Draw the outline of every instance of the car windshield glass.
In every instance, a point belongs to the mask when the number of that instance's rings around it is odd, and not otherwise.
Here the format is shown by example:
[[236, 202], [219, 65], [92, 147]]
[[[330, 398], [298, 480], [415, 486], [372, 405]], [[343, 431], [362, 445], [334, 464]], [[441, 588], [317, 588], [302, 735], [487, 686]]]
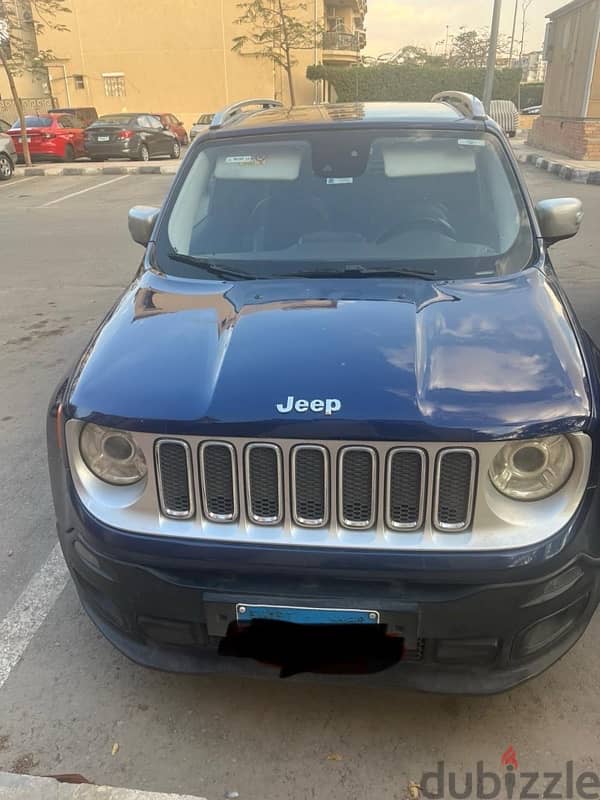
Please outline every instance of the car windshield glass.
[[201, 115], [196, 124], [201, 125], [210, 125], [214, 116], [211, 114], [203, 114], [205, 115]]
[[535, 241], [524, 199], [499, 141], [493, 135], [474, 132], [407, 131], [390, 133], [335, 130], [286, 138], [281, 136], [239, 138], [209, 144], [196, 155], [170, 211], [168, 226], [159, 232], [160, 266], [179, 274], [194, 274], [192, 260], [198, 260], [197, 276], [204, 276], [200, 266], [212, 263], [255, 277], [349, 273], [365, 276], [370, 271], [409, 270], [440, 279], [500, 275], [515, 272], [529, 265], [535, 252]]
[[[26, 128], [41, 128], [50, 127], [52, 124], [52, 119], [49, 117], [45, 117], [25, 116]], [[20, 129], [21, 125], [18, 119], [12, 126], [12, 130]]]
[[104, 125], [125, 125], [129, 124], [132, 118], [129, 116], [113, 115], [111, 116], [104, 116], [100, 118], [93, 124], [97, 126]]

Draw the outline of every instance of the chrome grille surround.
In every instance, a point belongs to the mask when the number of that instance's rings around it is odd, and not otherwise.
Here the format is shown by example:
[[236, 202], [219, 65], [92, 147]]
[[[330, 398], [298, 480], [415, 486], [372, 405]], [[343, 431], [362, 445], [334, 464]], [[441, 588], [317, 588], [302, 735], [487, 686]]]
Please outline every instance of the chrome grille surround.
[[[423, 526], [424, 522], [426, 507], [427, 467], [427, 454], [422, 449], [411, 447], [399, 447], [391, 449], [387, 455], [386, 474], [386, 485], [385, 489], [386, 495], [386, 524], [391, 530], [406, 531], [417, 530]], [[420, 460], [420, 468], [418, 475], [419, 482], [416, 500], [417, 511], [414, 517], [414, 521], [399, 522], [394, 517], [393, 467], [395, 458], [404, 455], [416, 455]]]
[[[191, 449], [195, 514], [189, 518], [168, 518], [160, 511], [156, 469], [149, 468], [145, 481], [129, 487], [116, 487], [101, 481], [91, 474], [79, 452], [79, 439], [84, 422], [73, 419], [65, 425], [65, 441], [72, 483], [81, 506], [98, 521], [118, 530], [159, 537], [211, 543], [239, 543], [388, 552], [483, 552], [517, 549], [548, 540], [567, 525], [580, 506], [589, 480], [592, 455], [592, 440], [586, 432], [567, 434], [575, 452], [575, 462], [572, 474], [562, 490], [546, 500], [527, 503], [510, 500], [499, 494], [489, 482], [488, 473], [492, 461], [507, 440], [476, 442], [437, 442], [365, 441], [377, 454], [377, 520], [371, 529], [346, 529], [338, 518], [338, 476], [339, 454], [344, 447], [357, 446], [363, 442], [325, 440], [270, 439], [266, 443], [280, 447], [283, 470], [283, 518], [275, 525], [257, 524], [248, 516], [245, 495], [246, 490], [244, 460], [246, 446], [257, 443], [256, 439], [230, 436], [219, 439], [235, 449], [239, 508], [237, 519], [231, 522], [217, 522], [204, 516], [197, 455], [203, 442], [215, 440], [208, 436], [163, 437], [177, 442], [186, 441]], [[475, 493], [471, 525], [463, 531], [439, 530], [434, 524], [435, 478], [438, 453], [455, 448], [471, 450], [477, 453]], [[386, 523], [385, 497], [387, 458], [390, 451], [403, 447], [421, 449], [426, 456], [425, 513], [421, 527], [413, 530], [391, 529]], [[298, 445], [323, 447], [329, 455], [329, 479], [330, 493], [329, 518], [322, 527], [303, 527], [293, 518], [291, 498], [291, 452]], [[155, 446], [161, 434], [134, 432], [134, 437], [149, 466], [155, 464]]]
[[[435, 491], [433, 507], [433, 521], [436, 528], [441, 531], [461, 532], [467, 530], [471, 523], [473, 514], [477, 460], [477, 453], [472, 448], [447, 448], [442, 450], [437, 454], [435, 477]], [[467, 463], [468, 481], [468, 489], [465, 485], [467, 481], [458, 479], [459, 487], [454, 487], [450, 485], [452, 478], [442, 479], [444, 466], [453, 456], [462, 456]], [[464, 506], [463, 512], [456, 521], [449, 521], [448, 518], [454, 516], [441, 508], [453, 504], [457, 507], [460, 505]], [[442, 502], [443, 495], [459, 492], [464, 490], [464, 498], [457, 498], [453, 501]], [[470, 470], [468, 465], [470, 459]]]
[[[205, 441], [200, 445], [199, 456], [200, 484], [201, 488], [203, 513], [209, 520], [220, 523], [233, 522], [239, 518], [239, 496], [235, 448], [230, 443], [221, 441]], [[218, 448], [223, 449], [229, 454], [231, 474], [231, 501], [232, 511], [228, 513], [219, 513], [212, 508], [212, 493], [210, 487], [213, 477], [208, 474], [207, 463], [210, 451]]]
[[[371, 529], [375, 523], [377, 512], [377, 454], [372, 448], [364, 446], [347, 446], [342, 449], [339, 456], [339, 481], [340, 487], [338, 492], [339, 508], [339, 519], [342, 526], [348, 529]], [[363, 464], [357, 463], [351, 467], [348, 463], [352, 457], [364, 455]], [[370, 475], [355, 474], [365, 469], [367, 459], [370, 459], [370, 465], [366, 468], [370, 471]], [[351, 477], [349, 473], [352, 467], [356, 473]], [[354, 497], [346, 497], [346, 492]], [[361, 499], [360, 493], [365, 493]]]
[[[255, 524], [270, 526], [279, 524], [283, 520], [284, 510], [283, 479], [282, 457], [281, 450], [275, 443], [250, 443], [245, 449], [244, 459], [246, 482], [246, 499], [248, 516]], [[275, 475], [267, 475], [271, 466], [267, 463], [253, 463], [260, 451], [274, 454]], [[275, 499], [271, 499], [268, 485], [263, 490], [259, 493], [259, 483], [267, 484], [273, 478], [277, 494]], [[273, 513], [259, 514], [256, 510], [255, 506], [260, 503], [266, 509], [271, 503], [273, 507]], [[260, 469], [262, 475], [257, 475]], [[263, 497], [257, 497], [260, 493]]]
[[[155, 445], [155, 463], [157, 475], [157, 484], [159, 500], [162, 513], [168, 518], [184, 520], [192, 518], [195, 513], [193, 475], [190, 445], [186, 441], [177, 439], [158, 439]], [[162, 461], [162, 451], [168, 447], [180, 449], [184, 457], [186, 474], [177, 477], [187, 492], [187, 508], [184, 510], [180, 508], [175, 508], [175, 503], [169, 503], [167, 487], [168, 479], [166, 474], [166, 466]]]
[[[330, 476], [329, 453], [325, 447], [318, 445], [297, 445], [291, 451], [291, 508], [294, 521], [298, 526], [319, 528], [329, 522], [330, 504]], [[322, 457], [322, 469], [323, 473], [322, 486], [323, 490], [322, 503], [322, 513], [312, 519], [308, 515], [303, 516], [299, 507], [301, 492], [298, 491], [298, 485], [301, 477], [298, 465], [298, 457], [306, 453], [319, 453]]]

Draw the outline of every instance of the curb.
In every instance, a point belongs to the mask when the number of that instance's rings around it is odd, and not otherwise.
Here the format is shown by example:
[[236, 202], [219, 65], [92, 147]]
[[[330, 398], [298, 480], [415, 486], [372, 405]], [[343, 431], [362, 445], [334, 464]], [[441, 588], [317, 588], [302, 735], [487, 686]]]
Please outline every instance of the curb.
[[84, 176], [113, 175], [146, 175], [150, 174], [165, 175], [176, 175], [180, 165], [171, 165], [167, 166], [157, 165], [124, 166], [117, 164], [108, 166], [100, 167], [83, 165], [59, 167], [54, 166], [42, 167], [16, 167], [14, 175], [21, 177], [41, 177]]
[[571, 167], [559, 161], [552, 161], [536, 153], [515, 153], [516, 158], [519, 163], [528, 164], [540, 169], [556, 175], [565, 180], [577, 183], [584, 184], [600, 185], [600, 171]]
[[206, 800], [203, 798], [193, 797], [189, 795], [179, 795], [149, 792], [102, 786], [62, 784], [52, 779], [27, 776], [0, 772], [0, 800]]

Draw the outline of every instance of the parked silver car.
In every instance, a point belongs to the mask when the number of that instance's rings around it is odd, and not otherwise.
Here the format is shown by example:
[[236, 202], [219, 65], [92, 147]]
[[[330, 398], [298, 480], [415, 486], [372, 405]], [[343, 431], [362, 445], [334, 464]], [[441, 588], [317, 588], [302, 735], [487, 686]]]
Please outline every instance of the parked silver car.
[[0, 181], [4, 181], [9, 180], [12, 176], [14, 171], [14, 167], [17, 161], [17, 154], [11, 137], [4, 133], [0, 133]]
[[203, 134], [209, 127], [212, 122], [214, 114], [206, 113], [199, 116], [197, 122], [190, 128], [190, 141], [194, 140], [197, 136]]
[[518, 129], [519, 121], [519, 113], [517, 107], [512, 101], [504, 100], [493, 100], [490, 105], [490, 117], [497, 122], [510, 139], [515, 137]]

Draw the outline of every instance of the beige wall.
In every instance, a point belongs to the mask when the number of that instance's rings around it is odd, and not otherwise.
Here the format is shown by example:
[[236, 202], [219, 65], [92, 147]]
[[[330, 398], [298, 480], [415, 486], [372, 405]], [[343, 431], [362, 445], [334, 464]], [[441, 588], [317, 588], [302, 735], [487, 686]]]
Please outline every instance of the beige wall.
[[[123, 111], [170, 111], [189, 125], [203, 112], [212, 112], [231, 102], [254, 96], [268, 96], [289, 100], [285, 76], [268, 61], [231, 52], [232, 39], [244, 30], [233, 21], [241, 14], [236, 0], [170, 0], [169, 4], [150, 0], [68, 0], [73, 12], [64, 18], [70, 32], [45, 34], [39, 46], [52, 49], [61, 59], [60, 65], [51, 68], [52, 90], [60, 104], [77, 106], [94, 105], [100, 113]], [[296, 82], [297, 102], [312, 103], [315, 98], [315, 86], [305, 78], [306, 67], [315, 62], [314, 50], [297, 52]], [[106, 97], [102, 73], [124, 73], [126, 97]], [[73, 75], [84, 75], [85, 89], [76, 90]], [[316, 0], [318, 17], [324, 18], [323, 0]], [[68, 98], [62, 71], [63, 63], [67, 70]], [[312, 20], [314, 9], [311, 0], [307, 13]]]
[[[597, 49], [598, 25], [600, 14], [600, 0], [591, 1], [555, 19], [553, 24], [552, 41], [553, 47], [551, 61], [548, 66], [542, 113], [547, 116], [557, 116], [575, 118], [582, 118], [589, 114], [586, 100], [592, 58]], [[600, 101], [600, 77], [596, 64], [597, 82], [594, 96]]]

